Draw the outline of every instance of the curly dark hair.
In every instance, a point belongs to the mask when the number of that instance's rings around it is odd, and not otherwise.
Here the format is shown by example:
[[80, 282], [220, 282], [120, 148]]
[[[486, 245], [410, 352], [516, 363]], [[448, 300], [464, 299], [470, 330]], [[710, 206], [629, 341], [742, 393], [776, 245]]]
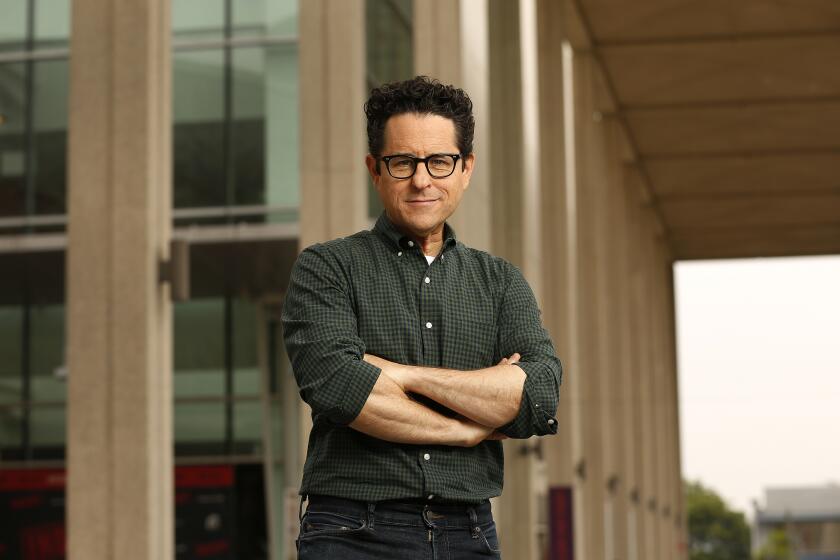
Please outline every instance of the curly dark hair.
[[367, 119], [367, 128], [369, 151], [372, 156], [379, 157], [383, 146], [385, 125], [390, 117], [406, 113], [429, 114], [438, 115], [452, 120], [455, 126], [457, 143], [460, 154], [464, 155], [472, 153], [475, 121], [472, 112], [472, 102], [467, 94], [463, 90], [450, 85], [445, 85], [426, 76], [417, 76], [409, 80], [388, 83], [372, 90], [364, 108]]

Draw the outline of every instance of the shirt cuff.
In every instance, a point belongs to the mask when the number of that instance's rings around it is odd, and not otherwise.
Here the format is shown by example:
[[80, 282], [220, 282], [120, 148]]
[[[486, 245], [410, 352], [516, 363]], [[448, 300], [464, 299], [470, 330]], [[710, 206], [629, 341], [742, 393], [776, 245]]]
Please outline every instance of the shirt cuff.
[[541, 385], [541, 376], [552, 374], [549, 372], [545, 372], [542, 363], [514, 363], [525, 372], [527, 377], [524, 383], [520, 407], [516, 417], [508, 424], [500, 428], [500, 432], [511, 438], [523, 439], [536, 435], [548, 435], [557, 433], [557, 420], [553, 415], [557, 405], [557, 396], [548, 395]]

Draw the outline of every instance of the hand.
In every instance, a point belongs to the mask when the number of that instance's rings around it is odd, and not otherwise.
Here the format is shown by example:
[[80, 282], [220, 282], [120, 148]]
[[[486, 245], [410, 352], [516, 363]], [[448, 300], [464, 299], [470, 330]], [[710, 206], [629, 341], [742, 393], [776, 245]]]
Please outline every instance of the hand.
[[521, 359], [521, 355], [518, 353], [514, 353], [509, 357], [501, 359], [498, 365], [512, 365], [517, 363]]

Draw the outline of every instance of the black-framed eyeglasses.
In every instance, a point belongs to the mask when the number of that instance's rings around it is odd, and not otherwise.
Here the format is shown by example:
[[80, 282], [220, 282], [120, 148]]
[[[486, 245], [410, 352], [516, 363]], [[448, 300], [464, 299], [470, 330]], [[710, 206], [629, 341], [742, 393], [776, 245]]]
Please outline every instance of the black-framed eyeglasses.
[[383, 156], [379, 159], [384, 162], [389, 173], [394, 179], [407, 179], [412, 177], [416, 171], [419, 162], [423, 162], [427, 171], [431, 177], [441, 179], [449, 176], [454, 172], [457, 161], [461, 158], [461, 154], [432, 154], [424, 158], [417, 157], [403, 154]]

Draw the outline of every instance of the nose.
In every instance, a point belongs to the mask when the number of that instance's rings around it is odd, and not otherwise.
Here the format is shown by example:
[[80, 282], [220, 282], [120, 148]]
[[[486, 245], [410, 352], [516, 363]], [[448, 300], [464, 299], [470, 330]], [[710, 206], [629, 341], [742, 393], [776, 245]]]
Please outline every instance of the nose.
[[412, 186], [417, 189], [423, 189], [431, 186], [432, 180], [425, 165], [421, 162], [418, 162], [415, 172], [411, 179]]

